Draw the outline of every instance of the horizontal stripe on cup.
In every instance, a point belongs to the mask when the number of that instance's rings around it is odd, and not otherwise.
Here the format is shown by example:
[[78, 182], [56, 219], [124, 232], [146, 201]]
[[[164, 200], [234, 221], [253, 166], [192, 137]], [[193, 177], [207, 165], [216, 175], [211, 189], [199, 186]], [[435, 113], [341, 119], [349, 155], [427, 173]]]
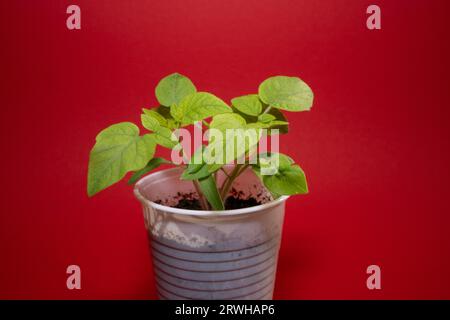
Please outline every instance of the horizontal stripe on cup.
[[[203, 253], [208, 254], [227, 253], [246, 250], [258, 247], [274, 240], [279, 240], [280, 234], [278, 233], [273, 235], [268, 239], [266, 239], [257, 243], [242, 247], [243, 246], [237, 246], [236, 248], [228, 249], [232, 244], [225, 242], [227, 241], [217, 243], [216, 245], [207, 246], [207, 248], [203, 247], [198, 249], [186, 245], [180, 244], [172, 240], [166, 240], [160, 237], [156, 237], [152, 235], [149, 235], [150, 240], [158, 244], [175, 250], [182, 251], [190, 253]], [[216, 247], [227, 247], [227, 249], [221, 248]]]
[[216, 261], [215, 263], [207, 262], [192, 262], [178, 259], [170, 257], [156, 250], [152, 252], [153, 257], [159, 261], [167, 265], [174, 267], [181, 268], [184, 270], [199, 272], [219, 272], [232, 271], [238, 269], [247, 267], [262, 263], [268, 259], [272, 256], [277, 255], [279, 247], [275, 246], [267, 250], [256, 255], [246, 258], [229, 262], [225, 261]]
[[156, 288], [156, 292], [159, 300], [168, 300], [168, 298], [163, 295], [159, 292], [158, 288]]
[[171, 286], [185, 290], [191, 291], [206, 292], [210, 292], [229, 291], [243, 289], [247, 287], [255, 285], [264, 281], [270, 277], [274, 277], [274, 272], [273, 268], [269, 268], [266, 272], [260, 273], [235, 281], [207, 282], [183, 282], [179, 280], [177, 282], [170, 281], [167, 276], [168, 275], [163, 274], [155, 273], [156, 280]]
[[163, 293], [156, 285], [156, 290], [159, 297], [163, 300], [192, 300], [192, 299], [181, 297], [179, 297], [173, 294], [167, 293]]
[[269, 281], [269, 282], [261, 287], [254, 290], [248, 293], [231, 296], [224, 296], [219, 292], [211, 292], [207, 293], [203, 296], [197, 295], [188, 295], [180, 290], [172, 290], [172, 288], [162, 287], [157, 281], [156, 284], [157, 292], [166, 299], [175, 300], [215, 300], [219, 299], [224, 300], [257, 300], [255, 299], [264, 289], [264, 294], [262, 297], [266, 296], [268, 292], [272, 291], [273, 281]]
[[180, 296], [175, 293], [171, 292], [169, 292], [160, 287], [157, 283], [155, 283], [158, 294], [165, 298], [163, 299], [170, 300], [193, 300], [193, 299], [188, 297]]
[[273, 287], [273, 283], [274, 279], [272, 277], [272, 281], [271, 281], [263, 287], [262, 287], [255, 291], [245, 295], [246, 296], [237, 296], [229, 298], [231, 300], [244, 300], [242, 299], [249, 300], [259, 300], [255, 298], [260, 292], [261, 291], [266, 290], [267, 292], [271, 291]]
[[210, 290], [204, 291], [192, 290], [173, 285], [166, 282], [157, 277], [156, 278], [156, 282], [158, 286], [168, 292], [172, 292], [177, 294], [177, 295], [189, 297], [193, 299], [231, 299], [234, 297], [238, 297], [250, 295], [261, 290], [265, 288], [268, 284], [273, 282], [273, 276], [271, 276], [243, 287], [224, 291], [225, 290]]
[[186, 289], [197, 291], [223, 291], [236, 289], [250, 285], [263, 280], [267, 277], [275, 275], [276, 266], [273, 264], [267, 268], [257, 273], [236, 279], [232, 279], [219, 281], [194, 281], [171, 276], [163, 271], [155, 268], [154, 271], [155, 276], [170, 284]]
[[253, 257], [275, 247], [278, 249], [279, 243], [279, 236], [259, 245], [239, 250], [219, 253], [215, 252], [200, 252], [184, 251], [176, 249], [160, 244], [155, 241], [151, 242], [151, 249], [171, 258], [177, 259], [189, 262], [214, 263], [231, 262]]
[[[252, 299], [248, 299], [251, 300], [271, 300], [273, 297], [273, 286], [269, 286], [267, 292], [266, 292], [262, 295], [259, 297]], [[176, 298], [170, 298], [161, 293], [158, 288], [156, 289], [158, 297], [161, 300], [188, 300], [185, 298], [178, 297]], [[190, 300], [192, 299], [187, 299]]]
[[253, 296], [249, 297], [249, 300], [271, 300], [273, 296], [274, 284], [273, 282], [272, 285], [267, 288], [264, 293], [258, 296], [256, 294]]
[[226, 271], [210, 272], [198, 272], [190, 270], [186, 270], [182, 268], [170, 266], [159, 261], [153, 257], [153, 263], [154, 267], [160, 270], [163, 270], [167, 273], [175, 277], [178, 277], [195, 281], [222, 281], [236, 278], [245, 277], [252, 275], [266, 269], [269, 266], [275, 264], [277, 260], [277, 256], [272, 256], [266, 261], [256, 264], [252, 266], [248, 266], [244, 268], [239, 268], [231, 270]]
[[[264, 256], [264, 260], [255, 262], [251, 264], [240, 266], [241, 265], [236, 266], [232, 266], [227, 269], [201, 269], [191, 266], [192, 268], [185, 267], [185, 262], [175, 264], [171, 264], [167, 262], [162, 260], [158, 256], [153, 255], [153, 261], [162, 264], [167, 267], [183, 271], [187, 271], [197, 273], [216, 273], [231, 272], [238, 271], [253, 267], [266, 262], [276, 256], [276, 254], [268, 254], [270, 255]], [[206, 265], [211, 267], [211, 264]], [[214, 266], [219, 266], [215, 264]], [[204, 264], [201, 266], [205, 266]]]
[[267, 272], [272, 269], [276, 268], [276, 262], [275, 262], [270, 265], [264, 269], [256, 273], [251, 275], [247, 275], [235, 278], [229, 279], [218, 280], [216, 279], [208, 280], [204, 280], [200, 281], [195, 279], [190, 279], [177, 276], [169, 273], [165, 270], [161, 269], [157, 266], [155, 264], [153, 265], [155, 274], [164, 275], [166, 280], [167, 279], [174, 279], [174, 281], [178, 281], [179, 282], [181, 281], [186, 282], [203, 284], [204, 283], [213, 283], [232, 282], [241, 280], [257, 275], [261, 273]]
[[158, 300], [168, 300], [168, 299], [164, 297], [158, 292], [157, 291], [157, 296]]

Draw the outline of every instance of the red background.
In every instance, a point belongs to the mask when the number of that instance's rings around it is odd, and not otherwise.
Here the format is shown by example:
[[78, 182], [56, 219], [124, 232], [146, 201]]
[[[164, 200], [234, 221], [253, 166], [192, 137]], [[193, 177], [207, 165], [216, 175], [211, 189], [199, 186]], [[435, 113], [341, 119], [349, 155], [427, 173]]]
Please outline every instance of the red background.
[[[1, 54], [1, 120], [0, 127], [2, 180], [0, 198], [0, 298], [155, 298], [155, 292], [141, 209], [128, 186], [123, 182], [88, 200], [85, 190], [88, 154], [97, 133], [110, 124], [123, 121], [139, 121], [140, 107], [156, 105], [153, 91], [158, 79], [176, 70], [190, 77], [200, 90], [210, 91], [228, 100], [235, 96], [255, 92], [259, 83], [267, 77], [278, 74], [301, 76], [315, 91], [315, 103], [311, 112], [289, 114], [291, 133], [281, 138], [282, 150], [291, 155], [307, 172], [311, 194], [292, 198], [288, 201], [275, 295], [279, 299], [309, 299], [450, 298], [449, 171], [449, 59], [448, 1], [375, 1], [382, 9], [382, 31], [369, 31], [366, 27], [366, 9], [373, 1], [228, 0], [100, 1], [9, 1], [0, 3]], [[82, 30], [71, 31], [66, 28], [66, 7], [74, 2], [82, 8]], [[376, 263], [382, 268], [382, 290], [369, 291], [366, 287], [366, 267]], [[66, 290], [66, 266], [78, 264], [82, 271], [82, 290]]]

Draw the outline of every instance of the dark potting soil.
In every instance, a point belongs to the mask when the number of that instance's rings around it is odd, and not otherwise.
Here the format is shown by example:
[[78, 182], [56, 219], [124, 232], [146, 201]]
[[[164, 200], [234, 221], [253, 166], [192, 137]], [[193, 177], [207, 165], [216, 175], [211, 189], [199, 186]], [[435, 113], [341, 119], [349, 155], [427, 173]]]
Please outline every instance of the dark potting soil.
[[176, 208], [192, 210], [202, 210], [200, 202], [198, 199], [180, 199], [178, 202], [178, 204], [174, 206]]
[[[224, 204], [226, 210], [229, 210], [245, 208], [256, 206], [261, 204], [263, 204], [254, 197], [245, 197], [244, 192], [232, 189], [229, 196], [226, 199]], [[191, 210], [202, 210], [200, 202], [196, 197], [195, 193], [188, 193], [184, 194], [178, 193], [175, 200], [178, 200], [178, 203], [172, 207]], [[164, 201], [157, 201], [157, 203], [164, 204]]]
[[228, 210], [238, 209], [256, 206], [262, 204], [255, 199], [256, 198], [251, 197], [246, 199], [242, 199], [231, 196], [230, 196], [226, 199], [225, 204], [225, 209]]

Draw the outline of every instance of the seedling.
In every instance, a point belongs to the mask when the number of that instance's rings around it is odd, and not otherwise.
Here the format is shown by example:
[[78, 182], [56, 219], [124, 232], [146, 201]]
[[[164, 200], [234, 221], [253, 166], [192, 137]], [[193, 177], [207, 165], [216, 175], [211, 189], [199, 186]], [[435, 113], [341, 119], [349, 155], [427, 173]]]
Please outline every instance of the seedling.
[[[263, 135], [287, 134], [288, 123], [282, 111], [296, 112], [309, 110], [313, 102], [313, 93], [308, 85], [297, 77], [276, 76], [269, 78], [261, 83], [257, 94], [244, 95], [231, 100], [231, 107], [221, 99], [210, 93], [198, 91], [190, 79], [177, 73], [162, 78], [156, 87], [155, 93], [160, 106], [150, 109], [144, 109], [141, 118], [142, 126], [150, 132], [141, 135], [138, 127], [129, 121], [112, 125], [102, 131], [97, 135], [95, 144], [90, 153], [87, 193], [91, 196], [119, 181], [129, 172], [133, 172], [128, 184], [133, 184], [143, 176], [163, 164], [171, 164], [185, 167], [180, 179], [193, 181], [203, 210], [224, 210], [224, 201], [229, 193], [237, 177], [249, 167], [259, 176], [262, 182], [275, 198], [284, 195], [304, 194], [308, 192], [307, 182], [303, 171], [289, 156], [279, 153], [257, 153]], [[180, 139], [180, 130], [191, 125], [196, 125], [210, 131], [206, 143], [195, 150], [193, 155], [187, 154], [183, 146], [187, 142]], [[179, 154], [185, 161], [181, 163], [154, 156], [157, 146], [172, 149], [172, 154]], [[219, 170], [223, 171], [225, 179], [219, 186], [216, 177]], [[231, 171], [225, 164], [235, 163]]]

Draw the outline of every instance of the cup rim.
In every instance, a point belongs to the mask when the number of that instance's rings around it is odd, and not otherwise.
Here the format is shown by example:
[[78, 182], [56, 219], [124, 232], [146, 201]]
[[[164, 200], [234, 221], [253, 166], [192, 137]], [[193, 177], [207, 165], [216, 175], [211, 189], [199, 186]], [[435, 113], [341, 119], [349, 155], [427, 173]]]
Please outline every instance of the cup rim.
[[146, 198], [139, 190], [140, 186], [144, 184], [147, 180], [151, 180], [156, 178], [163, 173], [181, 171], [181, 169], [177, 167], [158, 171], [147, 175], [139, 180], [134, 187], [134, 193], [136, 197], [143, 205], [147, 205], [155, 209], [170, 213], [181, 215], [190, 216], [213, 217], [233, 216], [238, 215], [254, 213], [276, 206], [286, 201], [289, 197], [289, 196], [284, 195], [275, 200], [259, 205], [246, 208], [227, 210], [193, 210], [176, 208], [159, 204]]

